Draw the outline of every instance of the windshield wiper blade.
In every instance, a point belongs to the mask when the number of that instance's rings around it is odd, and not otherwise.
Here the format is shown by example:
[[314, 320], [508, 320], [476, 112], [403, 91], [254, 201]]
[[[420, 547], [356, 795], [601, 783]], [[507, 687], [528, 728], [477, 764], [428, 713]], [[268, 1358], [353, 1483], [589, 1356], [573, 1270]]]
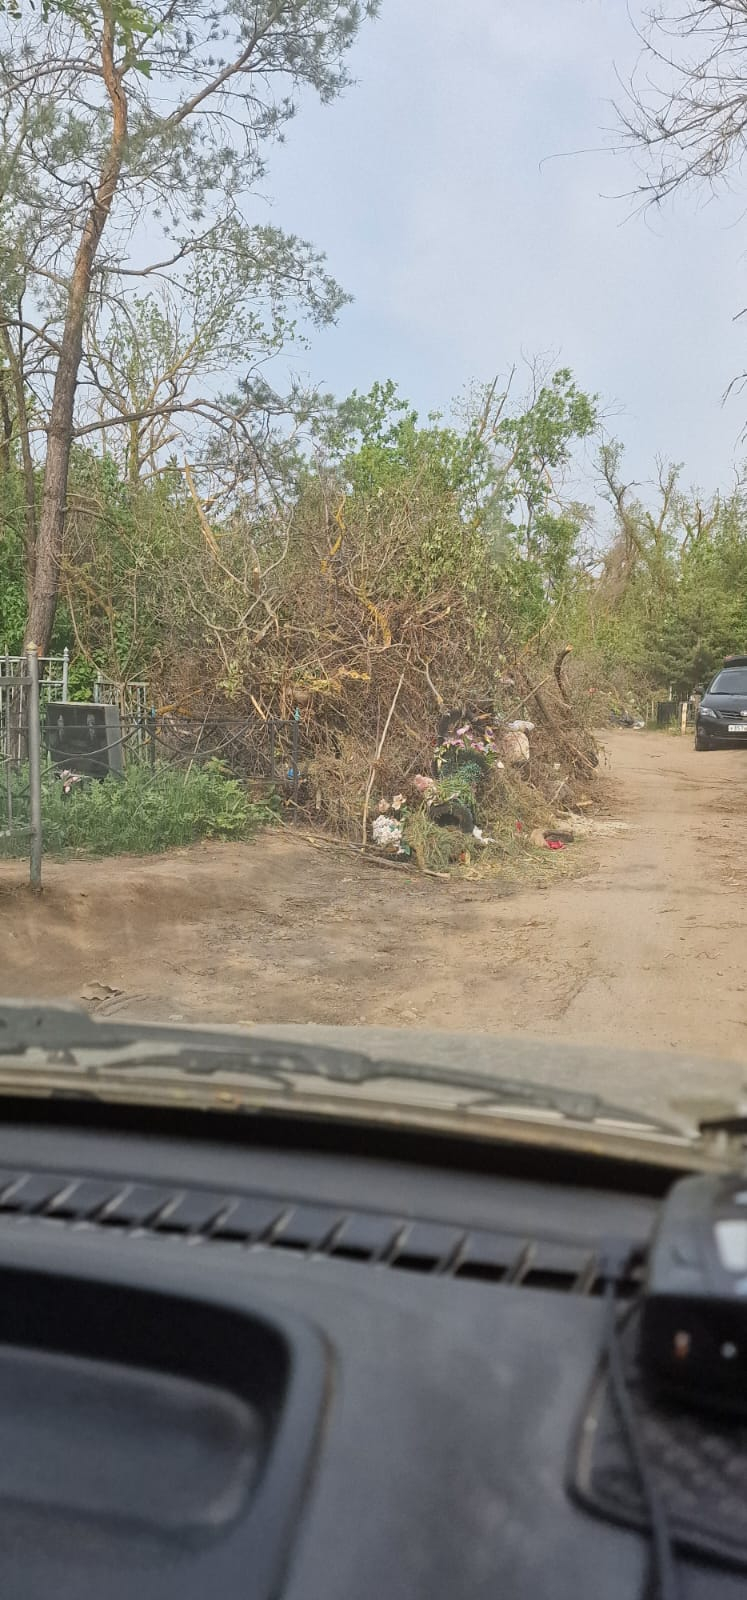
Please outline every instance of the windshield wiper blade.
[[170, 1078], [202, 1083], [232, 1077], [263, 1080], [290, 1098], [302, 1090], [297, 1079], [313, 1079], [363, 1089], [385, 1081], [452, 1092], [452, 1106], [486, 1112], [492, 1109], [550, 1113], [564, 1120], [590, 1124], [601, 1123], [671, 1133], [678, 1131], [660, 1120], [608, 1103], [596, 1094], [501, 1075], [377, 1057], [354, 1049], [248, 1034], [125, 1022], [98, 1021], [70, 1006], [33, 1006], [5, 1002], [0, 1005], [0, 1074], [4, 1058], [27, 1058], [30, 1071], [39, 1066], [69, 1074], [69, 1087], [93, 1090], [95, 1084], [114, 1074], [134, 1077], [142, 1071], [164, 1069]]
[[734, 1136], [747, 1135], [747, 1110], [699, 1120], [697, 1125], [700, 1133], [704, 1135], [722, 1133]]
[[100, 1041], [102, 1027], [106, 1027], [109, 1046], [114, 1048], [118, 1039], [129, 1044], [138, 1034], [147, 1036], [152, 1030], [145, 1026], [128, 1022], [121, 1025], [109, 1022], [105, 1024], [94, 1021], [89, 1015], [73, 1005], [40, 1004], [3, 1000], [0, 1004], [0, 1058], [4, 1054], [19, 1054], [32, 1049], [54, 1050], [93, 1047]]

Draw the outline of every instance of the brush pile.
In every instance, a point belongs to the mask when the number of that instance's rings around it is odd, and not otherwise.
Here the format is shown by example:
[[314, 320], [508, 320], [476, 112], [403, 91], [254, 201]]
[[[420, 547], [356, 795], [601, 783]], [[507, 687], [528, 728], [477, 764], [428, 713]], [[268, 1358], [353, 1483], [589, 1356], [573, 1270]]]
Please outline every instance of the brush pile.
[[[162, 585], [170, 623], [161, 633], [180, 647], [161, 649], [158, 671], [164, 699], [189, 701], [192, 715], [211, 714], [217, 703], [261, 726], [273, 719], [298, 718], [301, 778], [293, 800], [307, 820], [343, 838], [371, 846], [375, 818], [407, 813], [409, 834], [417, 816], [433, 838], [450, 807], [460, 833], [468, 820], [491, 836], [500, 825], [538, 826], [560, 805], [570, 806], [588, 789], [597, 759], [590, 724], [596, 702], [576, 675], [570, 651], [557, 638], [551, 539], [567, 538], [569, 523], [542, 510], [542, 540], [509, 520], [524, 499], [536, 520], [548, 490], [545, 458], [526, 443], [527, 416], [510, 425], [525, 443], [500, 435], [507, 421], [496, 421], [488, 451], [483, 417], [464, 437], [436, 427], [418, 430], [411, 418], [369, 440], [342, 466], [307, 473], [289, 519], [281, 510], [250, 526], [238, 516], [184, 549], [177, 582]], [[510, 445], [524, 476], [514, 484], [500, 452]], [[174, 593], [185, 595], [184, 626], [175, 629]], [[396, 828], [378, 825], [377, 838], [396, 848]], [[542, 404], [561, 404], [555, 383]]]
[[160, 718], [159, 732], [187, 765], [210, 750], [240, 777], [260, 776], [268, 739], [272, 747], [271, 773], [305, 821], [363, 846], [391, 849], [407, 843], [420, 860], [455, 849], [470, 822], [488, 837], [553, 822], [553, 810], [583, 798], [594, 772], [595, 750], [589, 727], [597, 703], [562, 646], [588, 582], [589, 511], [565, 491], [576, 448], [596, 427], [596, 400], [579, 389], [570, 372], [531, 368], [524, 397], [495, 380], [462, 394], [448, 423], [436, 413], [422, 421], [390, 382], [314, 409], [298, 445], [273, 428], [229, 470], [207, 453], [198, 482], [173, 475], [156, 492], [140, 487], [115, 541], [108, 520], [70, 519], [63, 596], [88, 659], [119, 683], [129, 675], [147, 678], [155, 705], [172, 709], [173, 725]]
[[[492, 621], [457, 587], [424, 597], [371, 598], [372, 584], [359, 570], [325, 570], [323, 559], [310, 579], [308, 563], [287, 562], [279, 569], [276, 593], [265, 597], [263, 627], [250, 640], [245, 630], [221, 628], [222, 671], [218, 675], [210, 636], [188, 657], [189, 676], [164, 662], [164, 690], [172, 701], [188, 700], [193, 718], [221, 707], [230, 715], [244, 714], [261, 734], [262, 719], [299, 717], [301, 758], [297, 805], [304, 819], [341, 837], [395, 851], [402, 840], [390, 822], [406, 811], [410, 833], [418, 813], [430, 821], [429, 843], [414, 851], [422, 861], [455, 849], [454, 841], [433, 845], [436, 827], [495, 834], [508, 818], [530, 829], [586, 795], [598, 760], [590, 724], [595, 704], [582, 680], [576, 681], [569, 650], [512, 649], [510, 634], [496, 615]], [[209, 695], [199, 683], [215, 683]]]

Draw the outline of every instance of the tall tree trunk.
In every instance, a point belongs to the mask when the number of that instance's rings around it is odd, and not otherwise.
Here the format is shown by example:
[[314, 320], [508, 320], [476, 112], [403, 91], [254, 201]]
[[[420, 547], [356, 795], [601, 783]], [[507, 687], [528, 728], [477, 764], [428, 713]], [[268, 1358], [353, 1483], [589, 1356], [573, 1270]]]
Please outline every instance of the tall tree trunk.
[[127, 102], [122, 77], [114, 62], [114, 20], [108, 4], [103, 10], [102, 49], [102, 74], [113, 112], [110, 143], [100, 171], [97, 188], [81, 234], [71, 276], [47, 434], [46, 460], [26, 637], [44, 655], [48, 651], [58, 599], [70, 457], [73, 436], [75, 395], [81, 359], [85, 315], [97, 252], [119, 180], [127, 133]]
[[7, 373], [0, 369], [0, 472], [4, 475], [10, 471], [11, 461], [11, 443], [13, 431], [13, 424], [8, 400], [7, 381]]
[[0, 328], [0, 334], [14, 390], [16, 419], [23, 471], [25, 511], [24, 539], [26, 586], [29, 603], [32, 595], [37, 532], [36, 481], [28, 424], [26, 387], [21, 355], [14, 349], [8, 326], [4, 324]]
[[[140, 423], [136, 420], [132, 420], [129, 425], [129, 438], [127, 450], [127, 474], [129, 483], [132, 490], [138, 489], [140, 474]], [[137, 411], [137, 403], [133, 398], [132, 409]]]

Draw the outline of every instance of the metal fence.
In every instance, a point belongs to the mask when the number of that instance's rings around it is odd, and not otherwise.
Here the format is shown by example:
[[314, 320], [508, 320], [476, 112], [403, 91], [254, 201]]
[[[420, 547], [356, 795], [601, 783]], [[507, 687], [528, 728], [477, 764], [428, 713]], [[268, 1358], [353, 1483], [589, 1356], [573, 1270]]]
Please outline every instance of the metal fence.
[[[28, 671], [28, 655], [0, 655], [0, 751], [3, 757], [9, 753], [9, 732], [7, 724], [9, 715], [15, 716], [16, 725], [19, 719], [12, 709], [23, 703], [23, 695], [14, 696], [9, 680], [13, 675], [24, 674]], [[67, 647], [61, 656], [38, 657], [39, 704], [42, 714], [49, 701], [67, 701], [69, 689], [69, 652]], [[16, 726], [16, 739], [21, 730]]]
[[202, 716], [158, 711], [152, 708], [145, 716], [122, 718], [122, 734], [125, 759], [148, 759], [153, 765], [160, 760], [184, 768], [217, 760], [238, 777], [267, 782], [270, 787], [280, 788], [293, 799], [297, 799], [300, 779], [301, 731], [299, 718], [251, 717]]
[[[0, 654], [0, 842], [28, 837], [31, 885], [38, 889], [41, 883], [44, 753], [49, 705], [69, 701], [70, 652], [67, 646], [61, 654], [39, 657], [36, 652], [13, 656]], [[96, 705], [117, 706], [132, 725], [131, 739], [141, 754], [147, 745], [147, 685], [143, 682], [121, 685], [97, 672], [91, 699]]]
[[108, 678], [99, 670], [93, 684], [93, 703], [118, 707], [122, 717], [144, 717], [148, 709], [148, 684], [144, 681], [129, 681], [124, 683]]
[[33, 889], [41, 888], [42, 836], [41, 766], [41, 719], [42, 663], [33, 649], [23, 657], [0, 657], [0, 770], [3, 776], [0, 791], [0, 838], [28, 835], [30, 883]]
[[[141, 681], [122, 685], [98, 672], [91, 697], [94, 706], [112, 707], [114, 722], [100, 733], [102, 759], [100, 777], [108, 769], [121, 774], [130, 763], [169, 764], [185, 770], [217, 760], [236, 777], [266, 784], [297, 802], [301, 777], [301, 726], [299, 714], [286, 718], [213, 714], [212, 707], [201, 715], [148, 706], [148, 685]], [[32, 886], [39, 888], [41, 881], [43, 779], [59, 777], [61, 765], [76, 768], [75, 758], [63, 761], [56, 752], [58, 718], [49, 707], [69, 700], [69, 653], [67, 649], [61, 655], [39, 658], [35, 651], [23, 656], [0, 656], [0, 841], [28, 836]]]
[[217, 760], [230, 774], [242, 779], [263, 782], [297, 800], [301, 774], [301, 727], [299, 718], [228, 717], [221, 715], [192, 715], [157, 709], [121, 711], [112, 698], [93, 703], [111, 708], [114, 721], [107, 724], [107, 731], [97, 722], [97, 732], [89, 749], [85, 742], [81, 746], [87, 758], [100, 757], [95, 772], [88, 760], [81, 766], [72, 752], [73, 746], [58, 732], [50, 701], [42, 712], [43, 745], [48, 759], [58, 767], [61, 763], [58, 747], [65, 750], [64, 766], [100, 777], [108, 770], [121, 774], [131, 763], [148, 763], [153, 769], [161, 762], [186, 770]]

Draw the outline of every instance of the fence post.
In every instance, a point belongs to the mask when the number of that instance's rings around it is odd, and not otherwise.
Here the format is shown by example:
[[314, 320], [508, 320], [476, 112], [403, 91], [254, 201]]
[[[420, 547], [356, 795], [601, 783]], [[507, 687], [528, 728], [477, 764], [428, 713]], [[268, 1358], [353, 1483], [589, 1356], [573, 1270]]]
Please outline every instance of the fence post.
[[66, 645], [63, 650], [62, 665], [62, 694], [61, 698], [65, 704], [68, 700], [69, 674], [69, 649]]
[[27, 652], [28, 676], [29, 682], [27, 704], [27, 729], [30, 795], [30, 883], [33, 890], [41, 890], [42, 862], [41, 759], [41, 736], [39, 686], [39, 658], [35, 647], [30, 645]]
[[3, 687], [3, 676], [10, 677], [10, 661], [6, 651], [3, 664], [3, 672], [0, 676], [0, 755], [3, 757], [6, 775], [7, 828], [12, 831], [13, 821], [13, 800], [11, 750], [11, 724], [12, 690]]
[[149, 760], [151, 772], [155, 769], [156, 753], [156, 746], [155, 742], [156, 734], [156, 711], [154, 706], [151, 706], [149, 716]]

